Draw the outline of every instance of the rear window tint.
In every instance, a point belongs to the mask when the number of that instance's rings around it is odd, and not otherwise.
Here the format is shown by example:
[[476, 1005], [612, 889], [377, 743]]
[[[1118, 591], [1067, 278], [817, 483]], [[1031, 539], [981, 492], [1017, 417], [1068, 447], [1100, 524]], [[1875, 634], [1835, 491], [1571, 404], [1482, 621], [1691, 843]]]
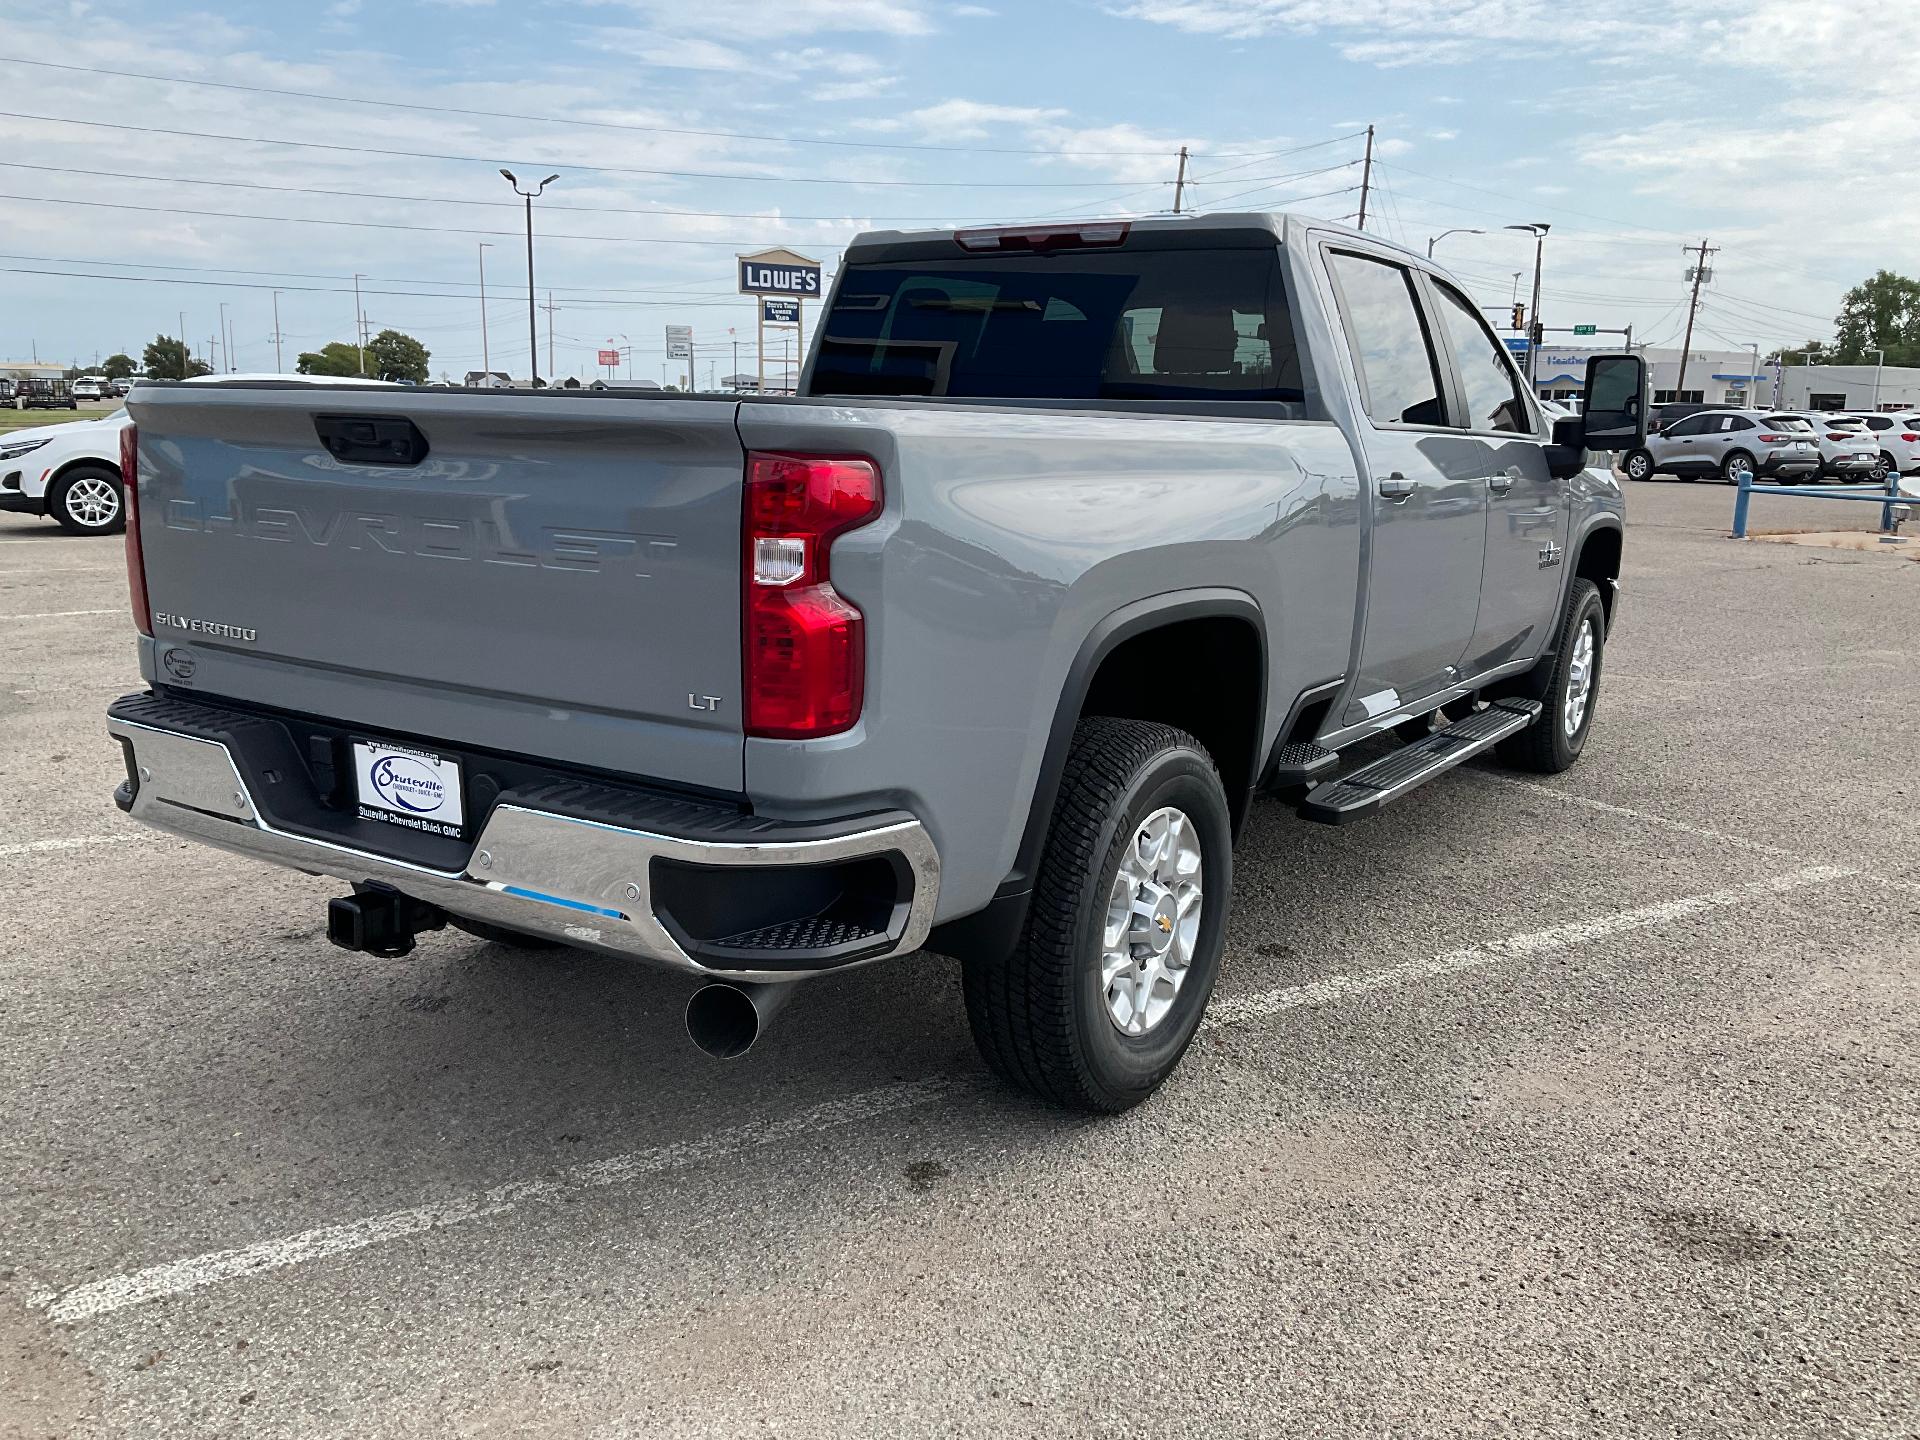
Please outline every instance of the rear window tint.
[[816, 354], [810, 389], [815, 395], [880, 395], [1109, 400], [1241, 401], [1279, 404], [1308, 419], [1321, 414], [1311, 369], [1300, 346], [1277, 249], [1076, 252], [1048, 255], [957, 257], [937, 264], [849, 266], [834, 296]]

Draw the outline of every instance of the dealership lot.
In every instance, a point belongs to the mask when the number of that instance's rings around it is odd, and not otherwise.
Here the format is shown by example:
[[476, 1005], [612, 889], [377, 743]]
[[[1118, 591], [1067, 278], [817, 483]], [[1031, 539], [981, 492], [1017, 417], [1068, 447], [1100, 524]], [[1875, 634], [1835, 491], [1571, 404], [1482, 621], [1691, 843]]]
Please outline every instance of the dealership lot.
[[[101, 712], [136, 683], [119, 546], [1, 515], [0, 848], [11, 890], [0, 1168], [0, 1352], [15, 1395], [0, 1434], [572, 1435], [1253, 1434], [1910, 1435], [1919, 1403], [1915, 1084], [1920, 1068], [1920, 789], [1912, 765], [1920, 704], [1920, 566], [1904, 556], [1729, 542], [1723, 487], [1630, 484], [1624, 605], [1586, 758], [1549, 783], [1477, 767], [1429, 786], [1360, 828], [1323, 830], [1266, 801], [1243, 836], [1229, 958], [1210, 1027], [1162, 1095], [1117, 1122], [1060, 1116], [994, 1086], [974, 1058], [950, 965], [926, 956], [805, 987], [763, 1045], [730, 1067], [702, 1059], [680, 1035], [684, 982], [589, 956], [524, 956], [446, 932], [401, 962], [347, 955], [324, 941], [324, 902], [340, 888], [133, 830], [107, 799], [121, 767]], [[1773, 529], [1872, 523], [1873, 507], [1768, 498], [1753, 523]]]

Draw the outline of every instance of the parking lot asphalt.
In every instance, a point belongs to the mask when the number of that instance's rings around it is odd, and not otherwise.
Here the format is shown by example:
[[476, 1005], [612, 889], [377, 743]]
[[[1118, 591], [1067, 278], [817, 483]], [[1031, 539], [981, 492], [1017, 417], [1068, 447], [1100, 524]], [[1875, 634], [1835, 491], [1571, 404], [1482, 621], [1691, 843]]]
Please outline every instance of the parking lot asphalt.
[[[807, 986], [751, 1056], [723, 1066], [682, 1038], [683, 981], [588, 955], [525, 955], [447, 932], [399, 962], [351, 956], [325, 943], [323, 905], [340, 887], [138, 831], [109, 802], [121, 763], [102, 726], [106, 703], [137, 685], [119, 546], [0, 515], [0, 844], [9, 942], [0, 957], [0, 1435], [583, 1436], [1255, 1435], [1914, 1436], [1920, 1408], [1920, 1007], [1920, 563], [1726, 540], [1732, 494], [1717, 486], [1630, 484], [1624, 596], [1586, 757], [1548, 781], [1471, 766], [1363, 824], [1330, 831], [1263, 801], [1242, 838], [1227, 964], [1208, 1029], [1156, 1100], [1116, 1121], [1056, 1115], [996, 1086], [973, 1056], [951, 963], [930, 954]], [[1849, 506], [1765, 498], [1755, 526], [1831, 528]]]

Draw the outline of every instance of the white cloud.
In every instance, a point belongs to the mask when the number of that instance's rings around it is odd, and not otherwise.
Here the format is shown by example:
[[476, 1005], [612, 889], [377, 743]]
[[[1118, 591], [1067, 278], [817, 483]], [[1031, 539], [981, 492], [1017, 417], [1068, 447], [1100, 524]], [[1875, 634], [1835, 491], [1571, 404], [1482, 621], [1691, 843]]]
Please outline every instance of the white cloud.
[[1415, 148], [1412, 142], [1397, 136], [1383, 139], [1376, 139], [1374, 146], [1375, 157], [1393, 157], [1407, 154]]
[[1455, 140], [1460, 132], [1452, 129], [1438, 129], [1426, 132], [1427, 139], [1444, 142]]
[[861, 79], [825, 83], [816, 87], [811, 93], [811, 98], [817, 102], [830, 103], [876, 98], [895, 90], [900, 83], [898, 75], [879, 75]]
[[930, 137], [946, 141], [983, 138], [991, 133], [990, 126], [1033, 125], [1062, 118], [1068, 113], [1061, 108], [1014, 106], [959, 99], [950, 99], [909, 112], [905, 119]]
[[593, 3], [618, 5], [639, 14], [650, 28], [765, 40], [826, 33], [865, 33], [907, 37], [928, 35], [936, 28], [924, 0], [696, 0], [589, 0]]

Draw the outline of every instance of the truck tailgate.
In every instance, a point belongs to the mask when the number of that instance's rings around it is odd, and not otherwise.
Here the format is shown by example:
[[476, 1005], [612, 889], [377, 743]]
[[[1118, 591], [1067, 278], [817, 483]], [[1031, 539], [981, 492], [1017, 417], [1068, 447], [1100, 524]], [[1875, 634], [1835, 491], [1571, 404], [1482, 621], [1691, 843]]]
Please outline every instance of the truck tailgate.
[[[740, 513], [743, 459], [732, 402], [502, 392], [453, 393], [376, 388], [141, 386], [128, 405], [140, 430], [140, 526], [155, 633], [152, 676], [161, 682], [409, 735], [731, 792], [742, 789], [740, 693]], [[425, 456], [406, 463], [409, 423], [425, 442]]]

